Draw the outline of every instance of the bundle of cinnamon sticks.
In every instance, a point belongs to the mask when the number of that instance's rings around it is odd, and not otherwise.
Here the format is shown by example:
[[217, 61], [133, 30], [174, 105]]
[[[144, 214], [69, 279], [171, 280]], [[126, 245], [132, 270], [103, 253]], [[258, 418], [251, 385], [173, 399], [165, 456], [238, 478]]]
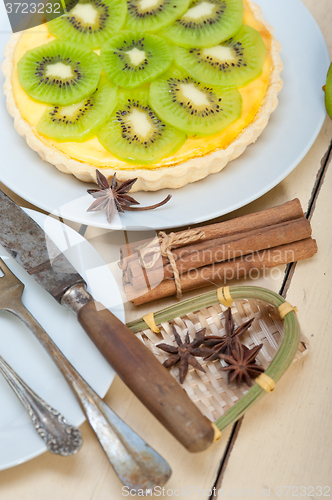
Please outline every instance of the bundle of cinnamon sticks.
[[[169, 240], [171, 245], [167, 252], [161, 252], [162, 237], [128, 244], [121, 247], [119, 265], [123, 273], [123, 283], [127, 299], [137, 305], [180, 293], [217, 283], [224, 283], [229, 280], [245, 275], [255, 279], [261, 270], [312, 257], [317, 251], [316, 241], [311, 238], [311, 225], [305, 217], [299, 200], [295, 199], [279, 206], [243, 216], [230, 220], [201, 227], [192, 231], [180, 231], [172, 234]], [[169, 250], [172, 254], [173, 266], [169, 262]], [[186, 236], [193, 242], [185, 244]]]

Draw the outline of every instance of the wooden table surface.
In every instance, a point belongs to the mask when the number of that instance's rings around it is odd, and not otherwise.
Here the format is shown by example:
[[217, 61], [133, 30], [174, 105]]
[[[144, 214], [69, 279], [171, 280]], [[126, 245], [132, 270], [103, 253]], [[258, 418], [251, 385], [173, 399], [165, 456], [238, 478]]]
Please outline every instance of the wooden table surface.
[[[286, 273], [285, 266], [277, 273], [269, 273], [253, 283], [281, 293], [291, 303], [297, 305], [302, 331], [310, 341], [312, 351], [304, 359], [292, 365], [278, 384], [274, 393], [266, 396], [236, 424], [223, 432], [221, 440], [204, 453], [190, 454], [170, 436], [117, 377], [106, 395], [105, 401], [170, 463], [174, 473], [159, 497], [175, 497], [195, 499], [208, 499], [214, 486], [217, 498], [246, 497], [260, 498], [267, 495], [273, 498], [288, 496], [332, 496], [332, 306], [331, 280], [332, 270], [332, 169], [330, 165], [332, 156], [332, 121], [327, 117], [316, 141], [306, 156], [292, 173], [270, 192], [249, 205], [227, 216], [227, 218], [263, 209], [297, 197], [310, 218], [314, 236], [318, 242], [319, 252], [313, 259], [297, 263]], [[17, 467], [0, 472], [0, 500], [118, 500], [125, 497], [121, 484], [114, 473], [88, 424], [84, 423], [81, 427], [85, 444], [78, 455], [65, 459], [47, 453]], [[321, 28], [332, 58], [332, 0], [301, 0], [309, 9]], [[109, 231], [88, 227], [84, 235], [109, 263], [116, 249], [111, 247]], [[152, 310], [159, 309], [174, 302], [172, 298], [153, 305], [135, 308], [126, 303], [126, 321], [135, 319]], [[23, 206], [32, 206], [12, 194], [13, 198]], [[77, 231], [80, 225], [69, 223]], [[120, 272], [115, 275], [120, 282]]]

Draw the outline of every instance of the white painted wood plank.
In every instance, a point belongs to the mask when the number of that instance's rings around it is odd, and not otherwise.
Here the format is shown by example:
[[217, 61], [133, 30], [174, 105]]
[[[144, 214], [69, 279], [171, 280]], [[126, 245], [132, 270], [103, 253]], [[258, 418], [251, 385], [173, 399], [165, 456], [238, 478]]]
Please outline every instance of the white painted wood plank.
[[304, 4], [309, 10], [313, 16], [316, 20], [321, 30], [326, 41], [327, 46], [332, 59], [332, 38], [331, 34], [332, 18], [332, 11], [331, 4], [330, 0], [301, 0]]
[[[225, 492], [235, 486], [239, 488], [254, 488], [258, 498], [260, 486], [269, 487], [275, 491], [278, 486], [332, 486], [331, 468], [332, 464], [332, 428], [331, 424], [332, 402], [332, 340], [331, 335], [332, 313], [332, 238], [331, 203], [332, 169], [330, 165], [315, 207], [312, 223], [319, 246], [319, 252], [312, 260], [298, 263], [286, 299], [300, 309], [298, 315], [303, 333], [311, 340], [311, 351], [307, 357], [292, 366], [278, 384], [274, 393], [267, 396], [245, 416], [222, 480], [222, 487]], [[318, 489], [313, 496], [318, 496]]]

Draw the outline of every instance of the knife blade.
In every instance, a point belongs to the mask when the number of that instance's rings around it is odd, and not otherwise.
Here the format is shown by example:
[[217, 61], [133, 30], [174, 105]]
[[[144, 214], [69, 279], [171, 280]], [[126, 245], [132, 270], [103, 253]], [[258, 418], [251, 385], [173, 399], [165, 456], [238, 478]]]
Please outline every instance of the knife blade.
[[22, 266], [51, 296], [61, 304], [67, 306], [76, 313], [80, 324], [103, 355], [123, 381], [151, 412], [177, 440], [191, 452], [202, 451], [212, 444], [215, 434], [215, 428], [207, 418], [203, 416], [185, 392], [164, 367], [131, 331], [103, 305], [95, 301], [86, 289], [85, 281], [39, 225], [32, 219], [5, 194], [0, 189], [0, 243], [18, 264]]

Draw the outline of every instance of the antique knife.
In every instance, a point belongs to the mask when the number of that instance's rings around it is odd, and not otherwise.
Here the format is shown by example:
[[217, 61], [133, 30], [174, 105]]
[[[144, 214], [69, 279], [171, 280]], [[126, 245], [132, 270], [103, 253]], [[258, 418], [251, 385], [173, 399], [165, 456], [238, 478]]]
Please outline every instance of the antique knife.
[[206, 449], [214, 440], [216, 428], [207, 418], [203, 416], [185, 392], [162, 365], [134, 334], [106, 308], [99, 303], [87, 292], [85, 282], [63, 254], [35, 221], [0, 190], [0, 243], [15, 260], [49, 293], [61, 304], [67, 306], [76, 313], [80, 324], [100, 351], [124, 382], [161, 423], [169, 430], [176, 439], [191, 452], [197, 452]]

